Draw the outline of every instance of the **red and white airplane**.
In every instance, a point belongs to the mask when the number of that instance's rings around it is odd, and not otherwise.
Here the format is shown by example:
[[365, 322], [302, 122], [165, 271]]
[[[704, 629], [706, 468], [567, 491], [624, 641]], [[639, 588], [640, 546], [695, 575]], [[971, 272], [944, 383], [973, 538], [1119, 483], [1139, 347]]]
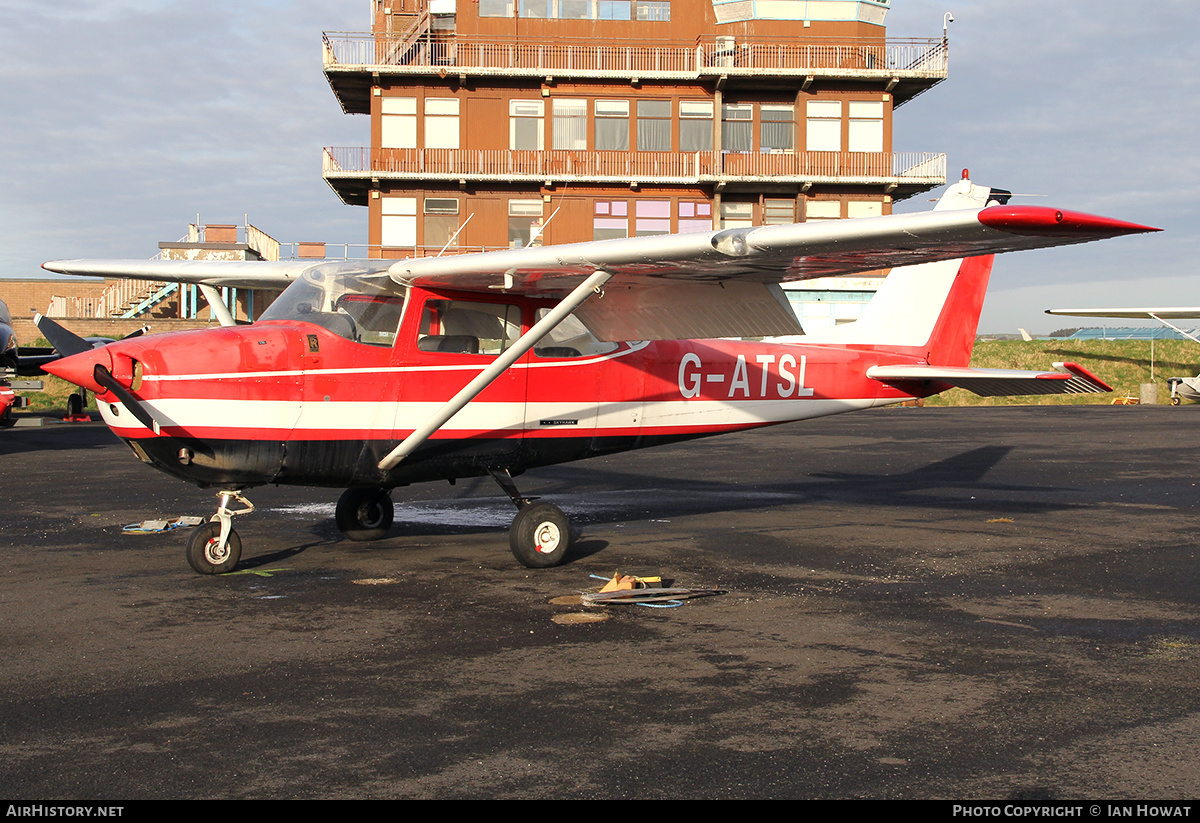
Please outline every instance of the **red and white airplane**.
[[[218, 512], [188, 539], [187, 559], [198, 573], [227, 573], [238, 563], [242, 547], [231, 519], [254, 509], [242, 492], [267, 483], [343, 488], [335, 521], [350, 540], [383, 538], [393, 519], [390, 490], [413, 483], [492, 475], [517, 506], [509, 541], [515, 558], [531, 568], [557, 565], [570, 547], [570, 523], [558, 507], [522, 497], [511, 478], [530, 468], [773, 424], [893, 404], [960, 386], [984, 395], [1108, 391], [1109, 386], [1069, 362], [1046, 372], [972, 369], [968, 365], [994, 253], [1083, 242], [1156, 229], [1052, 208], [1007, 206], [1008, 193], [973, 185], [964, 175], [929, 213], [581, 243], [437, 258], [344, 262], [60, 261], [44, 266], [53, 272], [117, 275], [247, 287], [293, 282], [253, 325], [141, 337], [63, 358], [46, 369], [97, 393], [102, 418], [141, 460], [184, 480], [220, 490]], [[895, 267], [858, 322], [805, 335], [778, 284], [785, 281]]]

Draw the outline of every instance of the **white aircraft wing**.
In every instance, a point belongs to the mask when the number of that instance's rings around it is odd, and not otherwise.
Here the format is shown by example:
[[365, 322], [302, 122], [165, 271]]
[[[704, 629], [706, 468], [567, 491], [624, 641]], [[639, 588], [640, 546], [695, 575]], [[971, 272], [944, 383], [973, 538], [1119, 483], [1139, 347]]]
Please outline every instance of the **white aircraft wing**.
[[588, 300], [575, 312], [594, 334], [605, 340], [687, 339], [732, 336], [783, 336], [803, 333], [778, 284], [786, 282], [980, 255], [1071, 244], [1157, 229], [1095, 216], [1031, 206], [993, 206], [981, 209], [950, 210], [857, 219], [735, 229], [699, 234], [653, 236], [400, 261], [390, 267], [391, 278], [402, 284], [494, 294], [498, 291], [546, 296], [564, 295], [596, 271], [609, 273], [602, 300]]
[[653, 236], [396, 261], [167, 261], [76, 260], [45, 263], [44, 269], [61, 273], [196, 283], [205, 286], [280, 287], [302, 275], [387, 273], [399, 284], [490, 294], [502, 292], [562, 298], [598, 271], [607, 274], [603, 300], [587, 300], [575, 312], [593, 334], [604, 340], [634, 340], [797, 335], [803, 332], [778, 284], [785, 282], [980, 255], [1071, 244], [1157, 229], [1095, 216], [1040, 207], [995, 205], [980, 209], [951, 209], [882, 217], [734, 229], [698, 234]]
[[1054, 363], [1054, 371], [1041, 372], [1037, 371], [908, 365], [898, 366], [876, 366], [868, 369], [867, 376], [888, 384], [921, 381], [941, 383], [966, 389], [980, 396], [995, 396], [1110, 392], [1112, 388], [1086, 369], [1074, 363]]
[[1200, 307], [1165, 307], [1163, 308], [1117, 308], [1095, 309], [1048, 309], [1045, 313], [1053, 315], [1114, 318], [1163, 319], [1193, 319], [1200, 318]]
[[43, 264], [44, 269], [57, 273], [90, 277], [124, 278], [166, 282], [174, 282], [221, 287], [281, 289], [307, 271], [329, 268], [340, 273], [370, 274], [387, 271], [394, 261], [374, 260], [331, 262], [320, 260], [260, 261], [182, 260], [74, 259], [53, 261]]

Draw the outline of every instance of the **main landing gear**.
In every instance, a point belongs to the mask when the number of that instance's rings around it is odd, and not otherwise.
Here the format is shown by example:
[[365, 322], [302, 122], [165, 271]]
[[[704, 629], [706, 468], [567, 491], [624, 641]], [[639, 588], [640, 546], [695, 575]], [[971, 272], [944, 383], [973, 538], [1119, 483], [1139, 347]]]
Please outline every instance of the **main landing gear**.
[[571, 545], [571, 529], [569, 520], [563, 511], [552, 504], [535, 502], [538, 498], [528, 498], [521, 495], [507, 470], [495, 469], [488, 471], [510, 498], [518, 510], [509, 531], [510, 550], [519, 563], [529, 568], [544, 568], [560, 565]]
[[[509, 531], [510, 548], [515, 558], [528, 568], [544, 568], [560, 565], [572, 543], [571, 523], [561, 508], [521, 495], [507, 470], [500, 469], [489, 472], [518, 508]], [[232, 527], [233, 516], [253, 512], [254, 506], [239, 490], [224, 490], [217, 495], [220, 501], [216, 514], [194, 530], [188, 540], [186, 554], [189, 565], [199, 574], [223, 574], [234, 570], [240, 559], [242, 548], [240, 537]], [[347, 489], [341, 496], [335, 509], [335, 521], [340, 531], [351, 541], [369, 541], [384, 538], [393, 524], [394, 508], [388, 489], [370, 487]], [[239, 510], [230, 508], [234, 501], [243, 505]]]
[[349, 488], [340, 497], [335, 510], [335, 521], [338, 528], [348, 539], [356, 541], [371, 541], [385, 537], [393, 523], [394, 507], [388, 491], [380, 488]]
[[[224, 490], [217, 495], [220, 501], [216, 514], [207, 522], [200, 525], [192, 532], [187, 544], [186, 554], [189, 565], [199, 574], [220, 574], [232, 571], [240, 560], [241, 552], [241, 540], [232, 526], [232, 516], [248, 513], [254, 510], [254, 506], [242, 495], [240, 490]], [[245, 507], [234, 511], [228, 507], [234, 499]]]

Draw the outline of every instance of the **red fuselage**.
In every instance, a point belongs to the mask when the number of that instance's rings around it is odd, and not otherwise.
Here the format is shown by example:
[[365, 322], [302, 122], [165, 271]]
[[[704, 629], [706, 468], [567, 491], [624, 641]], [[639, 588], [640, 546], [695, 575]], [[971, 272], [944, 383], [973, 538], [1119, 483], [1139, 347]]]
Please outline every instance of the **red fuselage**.
[[[780, 344], [723, 340], [694, 340], [590, 345], [591, 351], [548, 341], [520, 359], [403, 462], [385, 472], [378, 461], [493, 360], [483, 320], [509, 323], [509, 337], [525, 331], [553, 301], [428, 292], [413, 288], [397, 332], [384, 335], [348, 334], [335, 315], [312, 316], [313, 322], [271, 319], [253, 325], [150, 336], [118, 343], [59, 362], [52, 370], [97, 392], [103, 420], [145, 461], [198, 485], [242, 488], [269, 483], [339, 487], [370, 486], [389, 488], [422, 481], [482, 475], [497, 467], [516, 474], [528, 468], [759, 426], [894, 403], [941, 388], [913, 385], [909, 393], [864, 376], [882, 358], [870, 347]], [[106, 366], [163, 424], [159, 435], [142, 425], [118, 399], [88, 378], [96, 363]], [[887, 350], [887, 363], [918, 362], [923, 352], [899, 352]], [[465, 319], [464, 308], [483, 311]]]

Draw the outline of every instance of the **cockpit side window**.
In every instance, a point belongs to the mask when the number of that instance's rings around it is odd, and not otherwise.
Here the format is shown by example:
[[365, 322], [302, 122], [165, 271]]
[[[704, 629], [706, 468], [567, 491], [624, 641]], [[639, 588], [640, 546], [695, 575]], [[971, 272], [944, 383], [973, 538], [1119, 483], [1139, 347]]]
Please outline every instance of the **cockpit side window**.
[[[581, 357], [608, 353], [616, 350], [619, 346], [615, 343], [607, 343], [597, 340], [585, 326], [573, 315], [569, 315], [542, 339], [534, 350], [535, 356], [545, 358]], [[550, 312], [551, 308], [539, 308], [536, 315], [539, 321]]]
[[335, 311], [347, 314], [355, 323], [358, 342], [372, 345], [390, 347], [394, 344], [403, 309], [403, 298], [399, 297], [358, 294], [344, 294], [337, 302]]
[[432, 299], [426, 302], [421, 318], [417, 346], [420, 351], [498, 356], [521, 336], [521, 311], [519, 305], [439, 299]]

